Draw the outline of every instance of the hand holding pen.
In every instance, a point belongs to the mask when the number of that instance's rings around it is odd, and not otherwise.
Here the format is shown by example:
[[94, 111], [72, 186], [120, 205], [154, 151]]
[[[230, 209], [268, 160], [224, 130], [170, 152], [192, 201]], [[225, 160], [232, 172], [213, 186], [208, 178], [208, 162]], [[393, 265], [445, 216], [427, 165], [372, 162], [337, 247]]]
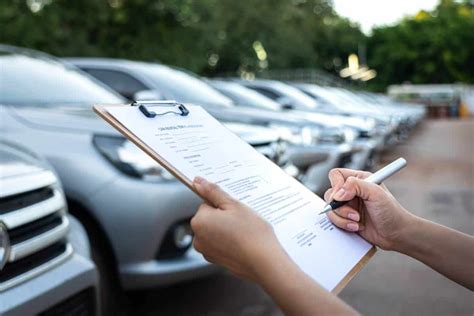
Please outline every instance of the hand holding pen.
[[373, 174], [367, 172], [348, 169], [333, 169], [329, 174], [332, 187], [325, 193], [325, 198], [328, 203], [325, 209], [330, 208], [327, 215], [332, 222], [341, 229], [352, 232], [358, 232], [364, 238], [370, 242], [384, 249], [389, 249], [395, 241], [394, 238], [398, 233], [406, 218], [409, 218], [409, 214], [397, 201], [384, 185], [379, 185], [375, 183], [380, 183], [389, 176], [395, 173], [406, 165], [405, 159], [400, 159]]
[[[363, 180], [370, 183], [380, 184], [391, 176], [399, 171], [406, 166], [407, 162], [404, 158], [399, 158], [375, 173], [371, 175]], [[349, 201], [339, 201], [334, 199], [330, 199], [330, 202], [327, 203], [323, 209], [319, 214], [323, 214], [336, 209], [346, 204]], [[340, 189], [344, 190], [343, 188]]]
[[[383, 184], [377, 185], [382, 180], [375, 178], [376, 172], [373, 176], [368, 172], [345, 169], [333, 169], [329, 175], [332, 186], [325, 194], [325, 199], [329, 202], [333, 200], [347, 202], [338, 208], [327, 212], [328, 218], [338, 227], [349, 232], [356, 232], [369, 242], [381, 249], [395, 251], [405, 254], [422, 262], [454, 281], [474, 291], [474, 271], [471, 267], [474, 260], [474, 237], [454, 230], [421, 218], [409, 212], [400, 204]], [[402, 168], [406, 162], [399, 160], [397, 169]], [[394, 174], [389, 172], [384, 174]]]

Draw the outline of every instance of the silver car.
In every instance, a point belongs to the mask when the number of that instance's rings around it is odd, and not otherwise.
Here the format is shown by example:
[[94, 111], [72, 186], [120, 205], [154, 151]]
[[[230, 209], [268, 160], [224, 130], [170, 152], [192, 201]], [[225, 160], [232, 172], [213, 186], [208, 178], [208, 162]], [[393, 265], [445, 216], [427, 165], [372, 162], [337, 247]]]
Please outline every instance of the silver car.
[[[302, 93], [282, 82], [267, 80], [259, 80], [255, 83], [246, 81], [239, 81], [235, 80], [209, 80], [210, 84], [219, 91], [234, 101], [237, 105], [245, 107], [258, 108], [284, 112], [285, 116], [306, 120], [323, 124], [327, 124], [331, 123], [337, 126], [344, 127], [346, 140], [353, 148], [357, 148], [360, 150], [354, 150], [351, 161], [346, 167], [356, 169], [371, 169], [377, 160], [379, 152], [383, 149], [384, 141], [384, 136], [375, 127], [375, 122], [373, 119], [354, 116], [343, 116], [336, 113], [329, 114], [319, 112], [318, 107], [314, 102], [306, 102], [308, 97], [303, 94], [303, 100], [298, 100]], [[271, 93], [280, 98], [286, 98], [289, 100], [290, 96], [294, 98], [295, 102], [300, 101], [298, 107], [292, 108], [290, 100], [286, 107], [265, 95]], [[244, 86], [255, 84], [258, 89], [251, 89]]]
[[318, 111], [329, 113], [333, 113], [358, 116], [363, 117], [369, 117], [375, 119], [376, 123], [376, 128], [384, 137], [384, 145], [392, 145], [399, 124], [391, 115], [373, 107], [374, 106], [368, 106], [350, 98], [339, 90], [329, 87], [322, 87], [314, 84], [298, 83], [294, 83], [293, 86], [299, 89], [310, 97], [315, 99], [318, 105]]
[[0, 315], [66, 314], [81, 310], [84, 316], [97, 314], [99, 309], [98, 290], [98, 273], [90, 258], [89, 243], [85, 231], [76, 219], [68, 215], [65, 198], [58, 179], [47, 163], [28, 150], [15, 144], [0, 140]]
[[350, 167], [353, 162], [352, 158], [354, 153], [362, 151], [361, 147], [346, 143], [346, 130], [350, 133], [349, 129], [342, 129], [337, 122], [308, 120], [300, 116], [293, 116], [266, 108], [260, 108], [240, 107], [235, 105], [232, 100], [220, 93], [199, 77], [183, 70], [174, 68], [159, 64], [107, 58], [70, 58], [66, 60], [79, 67], [104, 83], [125, 97], [135, 99], [161, 98], [174, 99], [180, 102], [192, 103], [201, 105], [214, 116], [222, 122], [234, 122], [271, 127], [279, 131], [281, 137], [289, 143], [287, 158], [298, 169], [290, 173], [295, 176], [305, 185], [313, 191], [320, 194], [324, 193], [329, 184], [327, 174], [330, 169], [337, 167]]
[[[0, 86], [0, 115], [2, 119], [0, 130], [5, 137], [18, 140], [44, 155], [55, 168], [63, 184], [70, 210], [85, 226], [92, 241], [92, 254], [103, 278], [111, 282], [118, 281], [125, 290], [159, 286], [204, 276], [218, 271], [217, 267], [210, 264], [191, 247], [192, 236], [189, 227], [189, 222], [201, 201], [198, 197], [131, 143], [93, 113], [91, 108], [94, 103], [125, 103], [122, 98], [76, 69], [43, 55], [38, 58], [39, 53], [8, 49], [0, 57], [2, 73], [11, 78]], [[229, 127], [269, 158], [276, 161], [283, 155], [284, 145], [280, 142], [278, 133], [267, 128], [234, 124]]]

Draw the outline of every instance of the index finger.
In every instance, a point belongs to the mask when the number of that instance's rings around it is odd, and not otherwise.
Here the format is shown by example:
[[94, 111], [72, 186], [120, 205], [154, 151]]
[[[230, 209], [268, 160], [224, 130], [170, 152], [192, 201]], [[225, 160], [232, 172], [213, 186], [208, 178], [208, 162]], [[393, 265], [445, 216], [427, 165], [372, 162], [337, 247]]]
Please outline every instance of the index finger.
[[204, 199], [212, 204], [218, 208], [224, 209], [226, 205], [230, 204], [236, 201], [228, 194], [217, 185], [206, 180], [200, 177], [196, 177], [193, 182], [193, 184], [196, 190]]
[[361, 179], [365, 179], [371, 175], [371, 173], [366, 171], [356, 170], [344, 168], [333, 168], [329, 173], [329, 178], [333, 191], [331, 192], [335, 192], [343, 186], [347, 178], [352, 177], [350, 176], [356, 177]]

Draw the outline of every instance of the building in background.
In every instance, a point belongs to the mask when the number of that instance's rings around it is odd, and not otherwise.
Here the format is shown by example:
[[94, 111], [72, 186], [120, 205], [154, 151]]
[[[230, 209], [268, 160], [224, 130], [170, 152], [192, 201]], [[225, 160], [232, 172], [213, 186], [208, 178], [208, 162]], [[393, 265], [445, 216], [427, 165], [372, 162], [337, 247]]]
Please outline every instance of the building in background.
[[401, 85], [392, 85], [388, 87], [388, 95], [397, 100], [405, 102], [416, 103], [425, 105], [427, 109], [429, 117], [441, 118], [446, 117], [468, 117], [474, 115], [474, 85], [458, 84], [424, 84], [418, 85], [405, 84]]

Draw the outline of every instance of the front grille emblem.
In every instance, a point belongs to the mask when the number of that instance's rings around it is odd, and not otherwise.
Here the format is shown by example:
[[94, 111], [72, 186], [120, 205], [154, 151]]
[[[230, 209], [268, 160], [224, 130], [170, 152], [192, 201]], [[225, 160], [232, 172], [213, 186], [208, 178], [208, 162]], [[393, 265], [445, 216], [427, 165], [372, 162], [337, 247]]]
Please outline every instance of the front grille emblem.
[[0, 272], [4, 267], [9, 259], [11, 248], [10, 242], [8, 234], [7, 228], [4, 223], [0, 221]]

